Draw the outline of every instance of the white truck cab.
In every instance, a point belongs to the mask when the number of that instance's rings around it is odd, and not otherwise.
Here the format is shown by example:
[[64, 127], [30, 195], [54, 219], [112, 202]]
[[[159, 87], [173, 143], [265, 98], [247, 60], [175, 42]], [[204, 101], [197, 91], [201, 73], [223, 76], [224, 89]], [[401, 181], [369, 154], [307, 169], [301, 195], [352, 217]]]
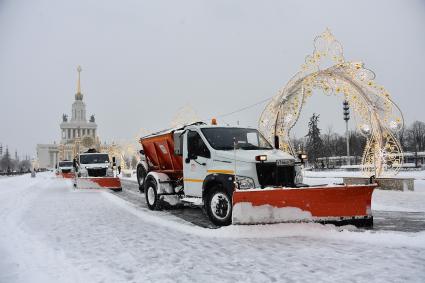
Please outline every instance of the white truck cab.
[[76, 169], [78, 177], [106, 177], [104, 176], [113, 177], [114, 175], [113, 165], [110, 161], [108, 153], [93, 153], [87, 152], [89, 153], [80, 153], [77, 158], [77, 163]]
[[[232, 175], [236, 176], [236, 182], [241, 189], [245, 189], [262, 188], [270, 186], [295, 186], [295, 158], [292, 156], [280, 150], [275, 149], [256, 129], [248, 128], [224, 126], [205, 126], [191, 126], [185, 129], [183, 137], [183, 169], [185, 194], [189, 196], [202, 197], [203, 189], [203, 183], [206, 178], [216, 177], [220, 175]], [[298, 182], [302, 182], [299, 178]]]

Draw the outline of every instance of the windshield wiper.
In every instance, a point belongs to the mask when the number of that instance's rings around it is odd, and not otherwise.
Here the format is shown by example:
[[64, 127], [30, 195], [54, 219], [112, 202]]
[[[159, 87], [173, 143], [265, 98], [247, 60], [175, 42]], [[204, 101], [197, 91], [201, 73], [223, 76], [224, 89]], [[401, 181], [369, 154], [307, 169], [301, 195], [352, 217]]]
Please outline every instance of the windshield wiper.
[[238, 144], [238, 148], [240, 148], [246, 150], [252, 150], [261, 149], [261, 148], [252, 144], [242, 143], [244, 144]]
[[231, 147], [218, 147], [215, 149], [220, 150], [232, 150], [235, 148]]

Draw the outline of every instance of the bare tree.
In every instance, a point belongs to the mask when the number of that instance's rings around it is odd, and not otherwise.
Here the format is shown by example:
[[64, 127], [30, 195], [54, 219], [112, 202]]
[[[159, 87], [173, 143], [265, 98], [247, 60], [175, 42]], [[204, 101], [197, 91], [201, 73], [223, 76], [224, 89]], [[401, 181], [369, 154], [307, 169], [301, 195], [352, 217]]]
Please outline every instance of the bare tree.
[[418, 152], [423, 151], [425, 150], [425, 123], [420, 121], [414, 121], [407, 131], [408, 147], [411, 150], [415, 153], [415, 165], [417, 168], [418, 164], [418, 157], [417, 159]]

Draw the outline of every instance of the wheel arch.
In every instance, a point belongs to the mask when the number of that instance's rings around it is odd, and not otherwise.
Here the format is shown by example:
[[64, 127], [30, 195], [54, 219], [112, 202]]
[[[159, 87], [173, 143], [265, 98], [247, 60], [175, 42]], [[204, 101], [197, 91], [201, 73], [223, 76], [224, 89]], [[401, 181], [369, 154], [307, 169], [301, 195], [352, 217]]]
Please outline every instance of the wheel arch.
[[208, 175], [205, 177], [202, 188], [202, 198], [205, 199], [207, 195], [214, 186], [215, 185], [219, 184], [223, 186], [223, 187], [229, 195], [231, 197], [232, 197], [234, 189], [234, 175], [228, 174], [219, 174], [216, 173]]
[[[168, 175], [164, 173], [154, 172], [149, 172], [146, 176], [146, 180], [148, 180], [148, 178], [152, 178], [156, 181], [157, 185], [157, 189], [160, 194], [164, 192], [166, 192], [168, 193], [173, 190], [172, 186], [169, 183], [170, 179]], [[146, 187], [148, 182], [145, 182], [145, 189], [147, 189]]]
[[142, 160], [140, 160], [137, 164], [136, 168], [140, 168], [138, 167], [142, 166], [146, 172], [148, 172], [148, 167], [146, 162]]

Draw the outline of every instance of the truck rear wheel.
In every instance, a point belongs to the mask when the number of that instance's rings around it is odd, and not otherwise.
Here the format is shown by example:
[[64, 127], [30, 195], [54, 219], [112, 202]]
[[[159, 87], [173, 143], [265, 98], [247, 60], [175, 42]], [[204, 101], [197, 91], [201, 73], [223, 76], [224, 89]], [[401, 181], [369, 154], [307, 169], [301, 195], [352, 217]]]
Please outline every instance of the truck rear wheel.
[[149, 209], [152, 210], [158, 209], [159, 198], [158, 195], [158, 188], [157, 183], [155, 179], [151, 177], [150, 177], [146, 179], [145, 190], [145, 194], [146, 202], [148, 206]]
[[143, 192], [144, 190], [144, 184], [147, 173], [143, 165], [139, 165], [137, 168], [137, 173], [136, 171], [137, 179], [138, 183], [140, 192]]
[[232, 203], [231, 198], [227, 192], [220, 186], [214, 186], [211, 190], [207, 195], [206, 203], [205, 208], [210, 219], [215, 225], [222, 226], [226, 226], [231, 224], [232, 208]]

